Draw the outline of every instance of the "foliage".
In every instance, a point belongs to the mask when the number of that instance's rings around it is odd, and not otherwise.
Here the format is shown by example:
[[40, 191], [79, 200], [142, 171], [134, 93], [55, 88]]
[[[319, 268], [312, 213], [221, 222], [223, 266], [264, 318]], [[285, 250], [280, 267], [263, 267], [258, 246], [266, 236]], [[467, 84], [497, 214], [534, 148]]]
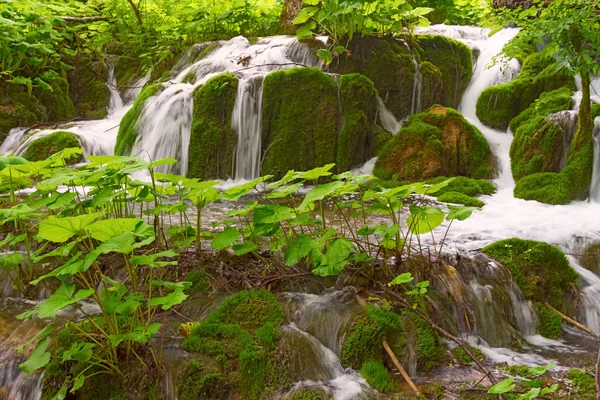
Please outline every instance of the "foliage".
[[284, 312], [282, 308], [278, 303], [274, 295], [265, 291], [241, 291], [229, 297], [220, 304], [210, 315], [205, 321], [208, 323], [234, 323], [245, 329], [253, 330], [268, 324], [272, 326], [278, 326], [282, 324], [284, 320]]
[[[512, 369], [511, 372], [515, 372], [523, 378], [528, 378], [526, 379], [521, 379], [520, 384], [527, 390], [522, 394], [517, 395], [514, 399], [521, 400], [531, 400], [539, 396], [541, 397], [556, 392], [559, 386], [556, 384], [549, 385], [539, 378], [556, 365], [553, 362], [545, 366], [531, 367], [522, 366]], [[489, 394], [496, 394], [501, 395], [513, 392], [517, 387], [514, 376], [497, 383], [489, 388], [487, 392]]]
[[475, 207], [482, 207], [486, 204], [484, 202], [473, 197], [463, 194], [459, 192], [447, 192], [437, 197], [439, 201], [444, 202], [457, 204], [461, 204], [466, 206]]
[[583, 400], [592, 399], [596, 396], [596, 391], [595, 380], [592, 372], [590, 375], [589, 371], [574, 368], [569, 370], [568, 374], [568, 378], [572, 383], [575, 389], [575, 393]]
[[[474, 361], [468, 355], [462, 347], [458, 346], [452, 350], [452, 354], [457, 361], [459, 365], [471, 365]], [[469, 349], [474, 355], [477, 359], [482, 361], [486, 359], [484, 353], [480, 350], [471, 346], [468, 346]]]

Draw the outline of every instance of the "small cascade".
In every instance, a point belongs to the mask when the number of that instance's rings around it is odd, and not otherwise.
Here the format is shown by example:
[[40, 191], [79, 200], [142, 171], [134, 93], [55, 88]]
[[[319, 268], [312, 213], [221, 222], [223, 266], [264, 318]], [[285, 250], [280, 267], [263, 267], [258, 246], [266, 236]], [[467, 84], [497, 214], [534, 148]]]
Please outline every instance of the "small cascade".
[[4, 154], [4, 155], [12, 153], [14, 149], [16, 149], [23, 140], [27, 136], [28, 132], [28, 128], [12, 128], [9, 132], [6, 138], [0, 146], [0, 154]]
[[250, 180], [260, 176], [261, 151], [262, 105], [262, 92], [264, 75], [258, 74], [250, 78], [241, 80], [238, 85], [236, 100], [232, 117], [232, 127], [238, 134], [238, 138], [236, 151], [235, 170], [234, 176], [236, 180]]
[[40, 400], [42, 395], [42, 376], [38, 374], [29, 375], [22, 371], [18, 366], [27, 359], [26, 358], [15, 354], [11, 351], [0, 351], [0, 398], [14, 400]]
[[417, 34], [436, 34], [465, 41], [478, 42], [484, 41], [488, 39], [490, 31], [491, 29], [472, 26], [465, 26], [453, 25], [438, 24], [425, 27], [415, 29]]
[[109, 91], [110, 95], [108, 107], [108, 113], [113, 114], [119, 109], [123, 108], [124, 103], [119, 92], [116, 79], [114, 72], [117, 61], [117, 59], [111, 60], [106, 64], [107, 70], [107, 80], [106, 85]]
[[422, 76], [419, 63], [415, 56], [413, 54], [413, 60], [415, 67], [414, 83], [413, 88], [413, 93], [411, 109], [411, 114], [413, 115], [421, 112], [422, 100], [421, 102], [422, 90]]
[[402, 122], [398, 121], [391, 111], [388, 110], [386, 106], [382, 99], [378, 96], [378, 112], [379, 122], [383, 128], [394, 135], [400, 130], [402, 126]]
[[578, 111], [574, 110], [566, 110], [549, 115], [548, 118], [552, 121], [564, 131], [563, 150], [560, 165], [560, 170], [562, 170], [566, 165], [570, 148], [571, 142], [577, 130], [578, 124]]
[[524, 296], [518, 287], [514, 282], [511, 282], [508, 290], [510, 297], [514, 316], [520, 332], [524, 337], [529, 337], [535, 335], [537, 331], [536, 327], [538, 323], [538, 319], [531, 302], [532, 301], [526, 300]]
[[[597, 117], [594, 122], [593, 142], [594, 146], [594, 159], [592, 180], [591, 184], [590, 193], [590, 199], [596, 203], [600, 203], [600, 117]], [[1, 154], [1, 147], [0, 152]]]
[[170, 157], [177, 157], [180, 162], [172, 166], [164, 165], [156, 169], [161, 172], [172, 172], [186, 175], [188, 162], [187, 163], [193, 107], [193, 101], [191, 95], [194, 86], [186, 83], [168, 86], [164, 91], [148, 100], [135, 126], [136, 132], [144, 132], [138, 135], [132, 149], [131, 154], [150, 161]]

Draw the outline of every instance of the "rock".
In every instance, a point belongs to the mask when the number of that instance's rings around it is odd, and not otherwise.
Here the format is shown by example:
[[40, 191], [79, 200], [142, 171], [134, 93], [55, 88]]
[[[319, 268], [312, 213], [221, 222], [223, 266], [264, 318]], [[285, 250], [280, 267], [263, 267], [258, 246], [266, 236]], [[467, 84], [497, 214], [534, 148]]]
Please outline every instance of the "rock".
[[[29, 161], [40, 161], [45, 160], [54, 154], [68, 148], [81, 148], [81, 145], [77, 136], [70, 132], [59, 131], [39, 138], [32, 141], [24, 152], [23, 157]], [[82, 161], [82, 155], [77, 155], [65, 160], [68, 166]]]
[[188, 177], [192, 177], [206, 179], [211, 178], [226, 179], [232, 176], [232, 162], [234, 151], [237, 141], [237, 134], [230, 125], [237, 92], [238, 79], [233, 73], [223, 73], [210, 79], [204, 84], [196, 88], [193, 93], [194, 101], [194, 107], [189, 150]]
[[[304, 171], [336, 161], [336, 146], [338, 127], [338, 104], [337, 85], [331, 77], [318, 69], [310, 68], [293, 68], [270, 73], [264, 78], [263, 99], [262, 148], [265, 153], [261, 173], [282, 176], [290, 169]], [[231, 157], [226, 162], [230, 163]]]
[[130, 110], [125, 114], [121, 121], [114, 151], [115, 155], [129, 155], [136, 139], [136, 135], [135, 126], [143, 110], [146, 101], [157, 93], [160, 86], [156, 84], [144, 86], [144, 88], [138, 96]]
[[393, 175], [397, 175], [398, 180], [420, 181], [437, 176], [464, 176], [478, 178], [489, 178], [493, 176], [495, 167], [495, 161], [486, 140], [481, 133], [455, 110], [439, 106], [434, 106], [425, 112], [412, 116], [407, 123], [393, 139], [388, 142], [380, 153], [375, 166], [374, 174], [382, 179], [390, 179]]
[[69, 94], [74, 104], [76, 111], [76, 115], [84, 119], [101, 119], [106, 117], [110, 94], [109, 90], [105, 83], [106, 79], [106, 69], [103, 63], [99, 61], [95, 61], [90, 57], [86, 57], [81, 54], [68, 61], [75, 68], [68, 72], [69, 88]]

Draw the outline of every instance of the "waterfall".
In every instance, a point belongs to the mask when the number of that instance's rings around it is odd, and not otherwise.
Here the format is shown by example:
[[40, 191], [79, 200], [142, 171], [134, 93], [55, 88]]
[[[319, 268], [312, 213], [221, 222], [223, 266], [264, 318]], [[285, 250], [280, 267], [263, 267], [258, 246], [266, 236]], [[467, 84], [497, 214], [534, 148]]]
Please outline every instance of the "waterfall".
[[238, 138], [236, 150], [235, 171], [234, 179], [239, 180], [243, 179], [250, 180], [260, 175], [261, 152], [262, 105], [262, 92], [264, 75], [261, 74], [239, 81], [238, 86], [236, 100], [232, 117], [232, 127], [238, 134]]
[[593, 142], [594, 144], [594, 157], [593, 172], [590, 193], [590, 199], [596, 203], [600, 203], [600, 117], [597, 117], [594, 122]]
[[394, 135], [400, 130], [402, 126], [402, 122], [398, 121], [393, 114], [385, 105], [382, 99], [378, 96], [378, 113], [379, 121], [382, 127], [386, 130]]
[[415, 68], [414, 82], [413, 89], [413, 93], [411, 109], [411, 114], [413, 115], [421, 112], [422, 100], [421, 102], [422, 88], [422, 75], [420, 70], [420, 66], [415, 56], [413, 54], [413, 60]]
[[560, 163], [560, 170], [562, 170], [566, 165], [570, 148], [571, 142], [577, 130], [578, 124], [578, 111], [574, 110], [565, 110], [549, 115], [547, 118], [552, 121], [563, 130], [564, 134], [563, 143], [563, 150]]
[[111, 60], [106, 64], [107, 70], [107, 80], [106, 85], [109, 91], [110, 95], [108, 107], [108, 113], [113, 114], [117, 110], [123, 108], [124, 103], [119, 92], [115, 75], [114, 73], [117, 60]]

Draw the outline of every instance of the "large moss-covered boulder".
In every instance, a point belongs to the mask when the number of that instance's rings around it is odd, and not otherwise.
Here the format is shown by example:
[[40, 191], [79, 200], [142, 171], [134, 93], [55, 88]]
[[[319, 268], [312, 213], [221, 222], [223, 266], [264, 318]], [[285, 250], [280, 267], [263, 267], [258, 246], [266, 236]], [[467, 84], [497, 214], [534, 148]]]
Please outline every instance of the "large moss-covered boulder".
[[544, 92], [549, 92], [564, 87], [575, 90], [574, 78], [565, 72], [557, 72], [555, 59], [539, 53], [534, 53], [526, 58], [520, 73], [513, 81], [506, 83], [489, 87], [484, 90], [477, 101], [476, 110], [477, 115], [481, 122], [490, 127], [497, 129], [504, 129], [508, 128], [510, 121], [522, 112]]
[[262, 167], [262, 174], [283, 175], [290, 169], [307, 170], [333, 162], [336, 158], [336, 146], [338, 127], [338, 109], [337, 86], [331, 77], [318, 69], [308, 68], [294, 68], [273, 72], [267, 75], [264, 80], [263, 96], [262, 149], [266, 152]]
[[224, 73], [211, 78], [204, 84], [193, 91], [194, 103], [193, 118], [189, 150], [188, 177], [225, 179], [232, 176], [232, 162], [237, 141], [237, 134], [230, 123], [237, 93], [238, 79], [233, 73]]
[[75, 109], [72, 101], [69, 97], [69, 84], [65, 76], [57, 76], [56, 78], [46, 81], [52, 89], [44, 89], [39, 86], [33, 87], [30, 94], [25, 85], [20, 85], [0, 80], [0, 143], [4, 140], [9, 131], [15, 127], [31, 125], [38, 122], [70, 120], [75, 114]]
[[130, 110], [125, 114], [120, 123], [118, 135], [117, 137], [114, 151], [115, 155], [129, 155], [136, 139], [137, 133], [135, 129], [135, 126], [143, 110], [146, 101], [157, 93], [160, 87], [159, 85], [155, 84], [153, 85], [148, 85], [144, 88], [136, 99]]
[[[32, 141], [24, 152], [23, 157], [29, 161], [40, 161], [45, 160], [54, 154], [68, 148], [81, 148], [81, 145], [77, 136], [71, 132], [59, 131]], [[81, 161], [83, 156], [78, 155], [70, 158], [66, 161], [68, 165], [75, 164]]]
[[[453, 39], [440, 35], [419, 35], [416, 40], [423, 51], [423, 56], [424, 60], [429, 62], [436, 66], [441, 73], [443, 84], [441, 88], [441, 95], [440, 104], [449, 107], [458, 108], [463, 94], [470, 82], [473, 72], [473, 60], [472, 53], [469, 47], [463, 43]], [[425, 66], [425, 72], [427, 75], [431, 74], [429, 66]], [[424, 92], [425, 95], [433, 95], [429, 94]]]
[[442, 73], [438, 67], [427, 61], [425, 61], [420, 64], [421, 82], [421, 103], [418, 109], [426, 109], [436, 104], [443, 104], [443, 93], [444, 83]]
[[551, 115], [562, 110], [570, 109], [572, 105], [571, 90], [565, 87], [551, 92], [545, 92], [524, 111], [511, 121], [511, 129], [514, 133], [514, 138], [510, 150], [512, 174], [516, 181], [527, 175], [540, 172], [560, 172], [564, 149], [564, 142], [571, 138], [566, 138], [566, 132]]
[[493, 156], [486, 140], [480, 132], [455, 110], [439, 106], [434, 106], [426, 112], [412, 116], [407, 124], [388, 142], [380, 153], [374, 169], [374, 174], [382, 179], [388, 179], [395, 175], [401, 180], [415, 181], [428, 179], [437, 176], [463, 176], [477, 178], [488, 178], [493, 176], [495, 164]]
[[339, 74], [359, 73], [367, 77], [373, 82], [386, 106], [398, 119], [402, 119], [411, 114], [414, 84], [415, 66], [413, 58], [406, 46], [395, 39], [387, 37], [380, 38], [371, 36], [355, 37], [347, 46], [348, 51], [340, 55], [338, 59], [330, 65], [331, 71]]
[[75, 68], [68, 72], [69, 88], [69, 94], [74, 104], [76, 111], [76, 115], [84, 119], [101, 119], [107, 116], [107, 108], [110, 97], [110, 93], [106, 83], [106, 68], [103, 62], [85, 56], [81, 54], [67, 61]]
[[342, 127], [338, 135], [336, 164], [339, 171], [345, 171], [362, 164], [379, 152], [386, 141], [391, 138], [391, 134], [384, 131], [375, 125], [377, 114], [377, 91], [372, 82], [364, 76], [359, 74], [342, 75], [339, 81], [343, 115]]

